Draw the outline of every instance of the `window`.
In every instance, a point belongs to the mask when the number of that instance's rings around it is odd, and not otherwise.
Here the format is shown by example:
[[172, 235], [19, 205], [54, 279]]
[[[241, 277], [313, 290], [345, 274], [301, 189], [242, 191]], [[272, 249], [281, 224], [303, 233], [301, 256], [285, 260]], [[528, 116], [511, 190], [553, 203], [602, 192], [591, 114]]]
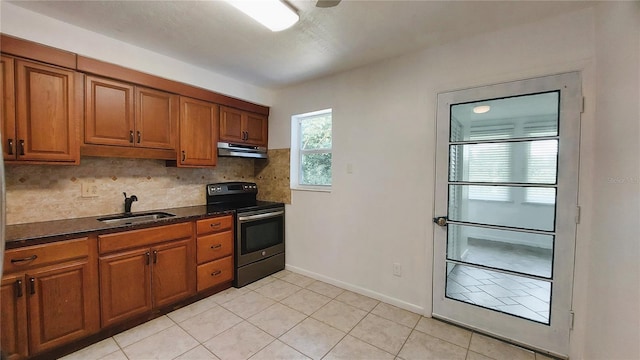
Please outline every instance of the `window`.
[[291, 173], [291, 188], [296, 189], [302, 189], [326, 191], [330, 189], [332, 181], [332, 109], [292, 116], [292, 132]]
[[[558, 140], [538, 140], [529, 142], [527, 158], [528, 163], [527, 172], [527, 183], [550, 184], [555, 184], [556, 180], [558, 145]], [[525, 202], [545, 204], [555, 204], [555, 188], [549, 188], [531, 187], [526, 189], [525, 198]], [[550, 126], [525, 127], [525, 132], [532, 137], [557, 136], [557, 130]]]
[[[468, 161], [468, 179], [472, 182], [509, 182], [512, 169], [511, 165], [512, 159], [511, 149], [509, 143], [480, 143], [469, 148]], [[478, 141], [507, 139], [513, 136], [513, 126], [479, 126], [477, 127], [471, 127], [469, 138], [472, 141]], [[510, 201], [511, 199], [509, 188], [500, 186], [469, 186], [468, 194], [468, 198], [476, 200], [505, 201]]]

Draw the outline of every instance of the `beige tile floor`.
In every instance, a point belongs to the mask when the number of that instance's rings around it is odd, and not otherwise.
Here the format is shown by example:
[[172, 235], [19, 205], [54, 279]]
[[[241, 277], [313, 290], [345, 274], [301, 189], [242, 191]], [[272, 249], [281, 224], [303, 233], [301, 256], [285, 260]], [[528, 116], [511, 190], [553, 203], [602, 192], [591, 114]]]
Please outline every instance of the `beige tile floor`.
[[416, 359], [459, 359], [463, 360], [504, 359], [549, 359], [544, 356], [452, 325], [419, 315], [373, 299], [285, 270], [240, 289], [232, 288], [121, 333], [62, 358], [66, 360], [87, 360], [108, 359], [115, 360], [180, 359], [188, 360], [211, 359], [265, 360], [282, 359], [367, 359], [411, 360]]

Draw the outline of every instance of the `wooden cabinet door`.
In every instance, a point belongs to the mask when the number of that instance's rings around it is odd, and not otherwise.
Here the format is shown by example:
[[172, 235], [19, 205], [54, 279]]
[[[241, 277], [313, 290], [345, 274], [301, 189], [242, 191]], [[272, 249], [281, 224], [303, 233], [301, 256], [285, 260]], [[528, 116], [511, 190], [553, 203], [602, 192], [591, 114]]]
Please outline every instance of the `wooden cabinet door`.
[[263, 116], [257, 114], [247, 113], [245, 120], [245, 143], [260, 146], [267, 146], [268, 138], [268, 125], [267, 118]]
[[193, 244], [193, 239], [185, 239], [154, 247], [152, 251], [153, 266], [152, 271], [152, 287], [154, 303], [154, 307], [158, 307], [169, 304], [188, 297], [196, 293], [196, 288], [195, 278], [196, 274], [195, 255]]
[[152, 309], [151, 293], [150, 250], [146, 248], [127, 252], [119, 253], [109, 256], [103, 256], [99, 258], [102, 326], [108, 326], [136, 315], [144, 313]]
[[134, 127], [134, 87], [129, 84], [90, 76], [86, 76], [85, 111], [85, 127], [84, 142], [90, 144], [126, 146], [133, 146], [135, 138]]
[[151, 89], [135, 87], [136, 109], [136, 132], [135, 136], [136, 146], [149, 148], [172, 149], [176, 149], [177, 124], [179, 113], [179, 96], [168, 93]]
[[32, 355], [87, 336], [99, 330], [99, 320], [97, 304], [93, 301], [96, 290], [94, 286], [96, 279], [92, 277], [88, 261], [86, 260], [50, 266], [26, 274], [29, 320], [29, 348]]
[[16, 152], [15, 101], [14, 72], [14, 62], [13, 58], [5, 56], [0, 56], [0, 74], [2, 82], [0, 88], [1, 95], [0, 98], [0, 122], [1, 126], [3, 155], [5, 160], [16, 160]]
[[216, 165], [217, 161], [218, 121], [218, 112], [217, 105], [207, 102], [180, 96], [180, 139], [177, 165], [181, 167], [212, 167]]
[[224, 107], [220, 107], [220, 140], [223, 141], [237, 143], [242, 143], [244, 140], [244, 131], [242, 121], [243, 112], [232, 108]]
[[25, 283], [25, 278], [23, 274], [17, 275], [9, 275], [2, 278], [0, 290], [0, 303], [1, 307], [0, 320], [0, 348], [7, 354], [7, 359], [11, 360], [23, 358], [27, 358], [28, 352], [27, 321], [27, 308]]
[[16, 85], [17, 107], [16, 124], [18, 160], [66, 162], [79, 163], [78, 123], [82, 115], [81, 93], [75, 92], [82, 89], [82, 74], [73, 71], [21, 60], [16, 60]]

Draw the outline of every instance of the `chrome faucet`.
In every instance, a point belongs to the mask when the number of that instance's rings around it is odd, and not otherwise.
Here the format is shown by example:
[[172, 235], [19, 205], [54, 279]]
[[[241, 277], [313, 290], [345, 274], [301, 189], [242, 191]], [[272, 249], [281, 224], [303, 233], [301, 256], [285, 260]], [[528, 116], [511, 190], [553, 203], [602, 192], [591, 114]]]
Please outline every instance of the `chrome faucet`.
[[132, 203], [138, 200], [138, 199], [135, 194], [128, 198], [126, 192], [123, 192], [125, 199], [124, 203], [125, 213], [131, 213], [131, 209]]

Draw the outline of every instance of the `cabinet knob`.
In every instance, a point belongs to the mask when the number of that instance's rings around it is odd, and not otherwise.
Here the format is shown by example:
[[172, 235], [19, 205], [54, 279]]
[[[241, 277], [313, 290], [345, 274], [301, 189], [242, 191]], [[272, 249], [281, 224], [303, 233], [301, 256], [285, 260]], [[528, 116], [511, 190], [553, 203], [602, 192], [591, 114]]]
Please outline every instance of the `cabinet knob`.
[[214, 228], [219, 227], [221, 226], [221, 222], [216, 222], [218, 223], [214, 223], [210, 224], [210, 227]]
[[21, 139], [20, 141], [19, 139], [19, 147], [20, 145], [19, 155], [25, 155], [25, 141]]
[[184, 151], [182, 151], [182, 160], [180, 161], [184, 162], [186, 159], [186, 152]]
[[140, 144], [141, 142], [141, 132], [139, 131], [137, 131], [137, 143]]
[[13, 150], [13, 139], [8, 139], [7, 142], [8, 142], [7, 151], [8, 155], [14, 155]]
[[150, 263], [150, 252], [147, 251], [145, 254], [146, 260], [146, 265], [149, 265]]
[[134, 134], [133, 130], [130, 130], [129, 137], [129, 142], [132, 143], [134, 142]]
[[158, 258], [158, 252], [159, 251], [155, 250], [153, 252], [153, 263], [156, 264], [157, 264]]
[[212, 278], [213, 277], [218, 276], [223, 272], [221, 270], [217, 270], [211, 273]]
[[210, 245], [212, 246], [210, 248], [214, 250], [220, 249], [222, 246], [222, 244], [218, 244], [214, 245]]

